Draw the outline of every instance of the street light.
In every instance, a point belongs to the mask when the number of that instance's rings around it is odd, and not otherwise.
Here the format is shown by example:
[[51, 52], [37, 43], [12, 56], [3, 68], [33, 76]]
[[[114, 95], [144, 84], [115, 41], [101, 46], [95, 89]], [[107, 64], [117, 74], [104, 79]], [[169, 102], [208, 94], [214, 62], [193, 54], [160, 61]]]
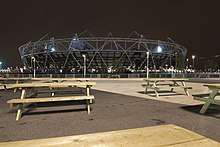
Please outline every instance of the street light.
[[0, 62], [0, 69], [2, 69], [2, 62]]
[[146, 52], [147, 58], [147, 66], [146, 64], [147, 68], [147, 78], [149, 78], [149, 52]]
[[186, 61], [187, 61], [186, 65], [186, 69], [188, 69], [189, 64], [188, 63], [189, 59], [187, 57]]
[[36, 77], [36, 73], [35, 64], [36, 60], [35, 57], [32, 56], [31, 58], [33, 61], [33, 73], [34, 71], [33, 75], [34, 73], [33, 77], [35, 78]]
[[192, 55], [193, 65], [193, 70], [195, 67], [195, 62], [194, 64], [195, 55]]
[[82, 54], [82, 56], [84, 60], [84, 79], [86, 76], [86, 55], [84, 54]]

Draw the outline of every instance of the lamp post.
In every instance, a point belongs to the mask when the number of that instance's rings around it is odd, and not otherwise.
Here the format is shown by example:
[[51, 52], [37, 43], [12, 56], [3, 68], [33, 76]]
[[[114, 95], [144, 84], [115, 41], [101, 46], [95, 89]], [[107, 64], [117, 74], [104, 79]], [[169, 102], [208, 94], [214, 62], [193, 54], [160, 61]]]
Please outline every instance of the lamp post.
[[147, 66], [146, 64], [147, 68], [147, 78], [149, 78], [149, 52], [146, 52], [147, 58]]
[[84, 60], [84, 79], [86, 76], [86, 55], [84, 54], [82, 54], [82, 56]]
[[195, 62], [194, 64], [195, 55], [192, 55], [193, 65], [193, 70], [195, 67]]
[[35, 57], [32, 56], [31, 58], [33, 61], [33, 77], [35, 78], [36, 77], [36, 73], [35, 64], [36, 60]]
[[178, 66], [177, 59], [177, 55], [178, 55], [176, 51], [175, 54], [175, 69], [179, 68], [176, 66]]
[[186, 62], [187, 60], [186, 65], [186, 69], [188, 69], [188, 63], [189, 59], [187, 57]]

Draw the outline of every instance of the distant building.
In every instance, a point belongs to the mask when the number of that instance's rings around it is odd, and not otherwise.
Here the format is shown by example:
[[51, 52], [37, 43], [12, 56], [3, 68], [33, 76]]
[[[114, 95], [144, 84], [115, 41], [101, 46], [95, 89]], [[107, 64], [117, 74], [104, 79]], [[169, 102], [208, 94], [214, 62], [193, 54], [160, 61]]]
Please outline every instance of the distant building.
[[[150, 69], [160, 69], [160, 67], [169, 68], [169, 67], [177, 65], [177, 60], [184, 63], [185, 57], [187, 52], [186, 48], [176, 43], [168, 37], [168, 41], [152, 40], [147, 39], [143, 36], [134, 31], [126, 38], [121, 38], [115, 37], [110, 33], [105, 37], [94, 37], [89, 31], [85, 31], [77, 35], [76, 33], [73, 38], [61, 39], [57, 39], [45, 37], [35, 42], [31, 42], [23, 45], [19, 47], [19, 51], [21, 56], [22, 61], [25, 67], [30, 68], [36, 67], [37, 69], [41, 69], [42, 71], [49, 70], [60, 71], [61, 69], [63, 73], [68, 72], [73, 72], [77, 73], [82, 71], [84, 66], [86, 66], [88, 72], [94, 73], [121, 72], [141, 71], [146, 69], [147, 61], [148, 60]], [[147, 60], [147, 52], [149, 52], [149, 57]], [[82, 55], [85, 55], [85, 61]]]

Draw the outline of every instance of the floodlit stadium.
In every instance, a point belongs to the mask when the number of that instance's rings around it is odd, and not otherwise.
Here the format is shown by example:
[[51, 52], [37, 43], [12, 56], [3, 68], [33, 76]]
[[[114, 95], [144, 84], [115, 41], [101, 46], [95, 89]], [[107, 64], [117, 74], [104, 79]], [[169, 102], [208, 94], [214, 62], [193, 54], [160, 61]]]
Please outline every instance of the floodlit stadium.
[[105, 37], [97, 37], [93, 36], [90, 32], [86, 30], [79, 34], [80, 35], [74, 34], [73, 38], [68, 38], [60, 39], [50, 38], [46, 35], [37, 41], [33, 42], [30, 42], [19, 47], [20, 56], [23, 63], [25, 67], [29, 68], [33, 68], [33, 64], [38, 69], [70, 70], [75, 73], [80, 72], [82, 68], [86, 66], [88, 72], [104, 73], [117, 71], [126, 72], [133, 70], [133, 71], [137, 71], [146, 70], [147, 64], [150, 69], [158, 69], [168, 67], [181, 67], [181, 64], [184, 64], [185, 57], [187, 52], [187, 49], [181, 45], [175, 43], [172, 39], [168, 38], [167, 41], [153, 40], [147, 39], [143, 36], [134, 31], [128, 37], [124, 38], [113, 37], [112, 33], [110, 33]]

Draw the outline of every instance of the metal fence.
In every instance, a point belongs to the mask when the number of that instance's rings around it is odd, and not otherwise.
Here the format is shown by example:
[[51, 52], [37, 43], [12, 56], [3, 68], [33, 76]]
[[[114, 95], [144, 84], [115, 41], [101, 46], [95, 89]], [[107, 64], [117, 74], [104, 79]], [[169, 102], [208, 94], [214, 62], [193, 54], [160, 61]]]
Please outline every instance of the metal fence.
[[[220, 78], [220, 73], [150, 73], [149, 76], [149, 78]], [[148, 74], [144, 73], [135, 73], [133, 74], [88, 74], [87, 73], [86, 78], [146, 78]], [[36, 77], [40, 77], [40, 78], [44, 77], [57, 78], [84, 78], [84, 75], [82, 74], [36, 74]], [[5, 76], [3, 77], [34, 77], [34, 75], [33, 74], [8, 73], [3, 75]]]

